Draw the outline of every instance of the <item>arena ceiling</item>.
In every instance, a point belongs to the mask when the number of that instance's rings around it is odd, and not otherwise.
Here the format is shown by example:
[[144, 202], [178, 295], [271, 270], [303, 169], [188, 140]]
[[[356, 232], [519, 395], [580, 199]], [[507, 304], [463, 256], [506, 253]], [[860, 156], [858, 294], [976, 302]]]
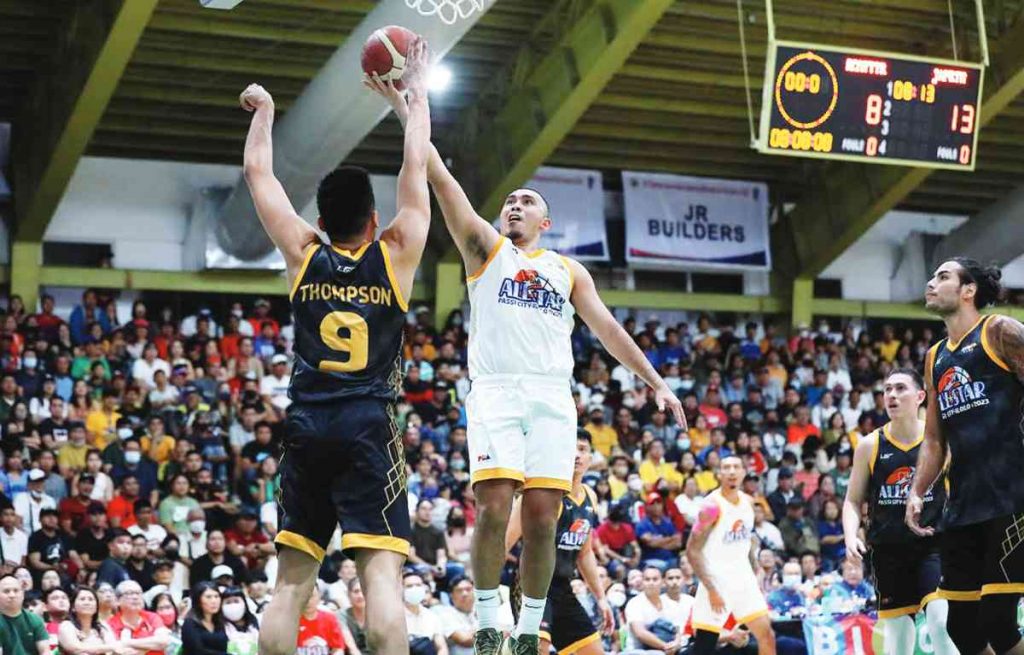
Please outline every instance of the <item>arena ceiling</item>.
[[[1024, 181], [1024, 108], [1019, 79], [1007, 82], [1024, 64], [1024, 0], [985, 0], [996, 80], [986, 80], [986, 96], [1002, 87], [1001, 110], [982, 128], [976, 173], [938, 172], [917, 177], [913, 169], [883, 166], [862, 175], [863, 166], [759, 155], [750, 146], [735, 0], [689, 0], [658, 9], [653, 28], [638, 36], [639, 45], [596, 82], [586, 78], [593, 94], [564, 128], [546, 132], [524, 145], [550, 165], [661, 171], [767, 181], [775, 199], [817, 210], [822, 191], [849, 182], [850, 194], [873, 198], [860, 204], [845, 197], [829, 228], [853, 233], [891, 207], [975, 214]], [[248, 82], [259, 81], [274, 93], [282, 115], [337, 47], [376, 3], [366, 0], [248, 0], [230, 13], [201, 9], [195, 0], [140, 0], [137, 5], [156, 5], [145, 12], [145, 30], [121, 27], [120, 40], [130, 45], [112, 81], [110, 102], [97, 114], [85, 154], [239, 164], [249, 118], [236, 105], [237, 94]], [[432, 98], [435, 137], [445, 155], [471, 159], [506, 102], [527, 90], [533, 72], [575, 37], [572, 31], [594, 4], [656, 6], [655, 0], [497, 0], [445, 59], [456, 75], [451, 89]], [[937, 56], [952, 55], [948, 0], [774, 0], [778, 38]], [[76, 50], [64, 47], [70, 33], [88, 39], [91, 27], [62, 0], [0, 0], [0, 120], [14, 121], [16, 133], [35, 129], [41, 106], [25, 101], [45, 76], [59, 77]], [[384, 120], [347, 160], [380, 171], [397, 171], [401, 154], [401, 132], [395, 119]], [[744, 0], [754, 111], [758, 112], [766, 42], [764, 4], [756, 0]], [[979, 59], [972, 1], [955, 0], [955, 28], [961, 58]], [[802, 275], [821, 268], [805, 251], [824, 242], [820, 238], [809, 246], [794, 246]], [[778, 229], [797, 231], [811, 218], [797, 216]], [[90, 4], [116, 10], [122, 0], [93, 0]], [[353, 93], [363, 92], [353, 79]], [[492, 189], [477, 189], [480, 198]]]

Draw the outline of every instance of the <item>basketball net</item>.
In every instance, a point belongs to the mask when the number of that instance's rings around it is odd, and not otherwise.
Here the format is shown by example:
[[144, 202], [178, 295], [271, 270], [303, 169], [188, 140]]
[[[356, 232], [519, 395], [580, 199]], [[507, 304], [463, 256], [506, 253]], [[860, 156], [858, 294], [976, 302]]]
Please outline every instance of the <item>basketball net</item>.
[[467, 18], [477, 11], [483, 11], [485, 0], [406, 0], [407, 6], [418, 11], [423, 16], [436, 16], [444, 23], [450, 25]]

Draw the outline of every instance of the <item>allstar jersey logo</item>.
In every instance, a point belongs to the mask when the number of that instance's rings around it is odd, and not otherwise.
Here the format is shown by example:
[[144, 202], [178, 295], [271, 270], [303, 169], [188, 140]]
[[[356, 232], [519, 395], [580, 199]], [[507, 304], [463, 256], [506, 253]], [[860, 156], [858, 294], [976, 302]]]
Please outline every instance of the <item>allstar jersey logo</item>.
[[[904, 466], [896, 469], [890, 473], [879, 487], [877, 497], [877, 502], [879, 506], [905, 505], [915, 470], [915, 466]], [[934, 498], [930, 487], [924, 497], [926, 503]]]
[[580, 550], [586, 541], [592, 529], [592, 525], [589, 519], [583, 518], [574, 520], [570, 527], [560, 537], [556, 547], [561, 550]]
[[536, 310], [554, 316], [561, 316], [565, 302], [565, 297], [559, 293], [549, 281], [536, 270], [528, 269], [521, 269], [512, 277], [507, 277], [502, 280], [498, 294], [498, 303]]
[[751, 538], [751, 532], [743, 520], [737, 519], [723, 537], [723, 543], [730, 544], [744, 542], [749, 542]]
[[986, 386], [984, 382], [973, 380], [968, 372], [959, 366], [952, 366], [942, 374], [937, 384], [937, 396], [941, 418], [945, 419], [989, 404], [990, 400], [986, 394]]

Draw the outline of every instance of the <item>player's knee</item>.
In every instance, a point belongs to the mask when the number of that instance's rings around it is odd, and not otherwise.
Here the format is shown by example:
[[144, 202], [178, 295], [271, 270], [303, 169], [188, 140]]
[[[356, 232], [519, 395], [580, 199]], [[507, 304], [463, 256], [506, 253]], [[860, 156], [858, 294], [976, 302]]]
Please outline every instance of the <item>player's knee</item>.
[[979, 617], [981, 631], [989, 644], [998, 653], [1003, 653], [1008, 651], [1016, 645], [1021, 639], [1017, 623], [1017, 615], [1018, 597], [1014, 595], [994, 595], [981, 598]]
[[979, 616], [977, 603], [965, 602], [950, 602], [946, 628], [947, 633], [961, 653], [979, 653], [987, 646], [987, 639], [979, 628]]

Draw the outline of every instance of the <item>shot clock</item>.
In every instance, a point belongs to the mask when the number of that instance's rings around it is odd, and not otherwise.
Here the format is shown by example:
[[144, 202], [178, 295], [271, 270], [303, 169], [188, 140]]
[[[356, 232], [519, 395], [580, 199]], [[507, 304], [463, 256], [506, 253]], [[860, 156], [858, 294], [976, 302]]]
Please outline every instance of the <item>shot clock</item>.
[[771, 154], [854, 160], [925, 167], [973, 170], [975, 166], [983, 70], [977, 64], [861, 50], [778, 41], [769, 47], [758, 151]]

